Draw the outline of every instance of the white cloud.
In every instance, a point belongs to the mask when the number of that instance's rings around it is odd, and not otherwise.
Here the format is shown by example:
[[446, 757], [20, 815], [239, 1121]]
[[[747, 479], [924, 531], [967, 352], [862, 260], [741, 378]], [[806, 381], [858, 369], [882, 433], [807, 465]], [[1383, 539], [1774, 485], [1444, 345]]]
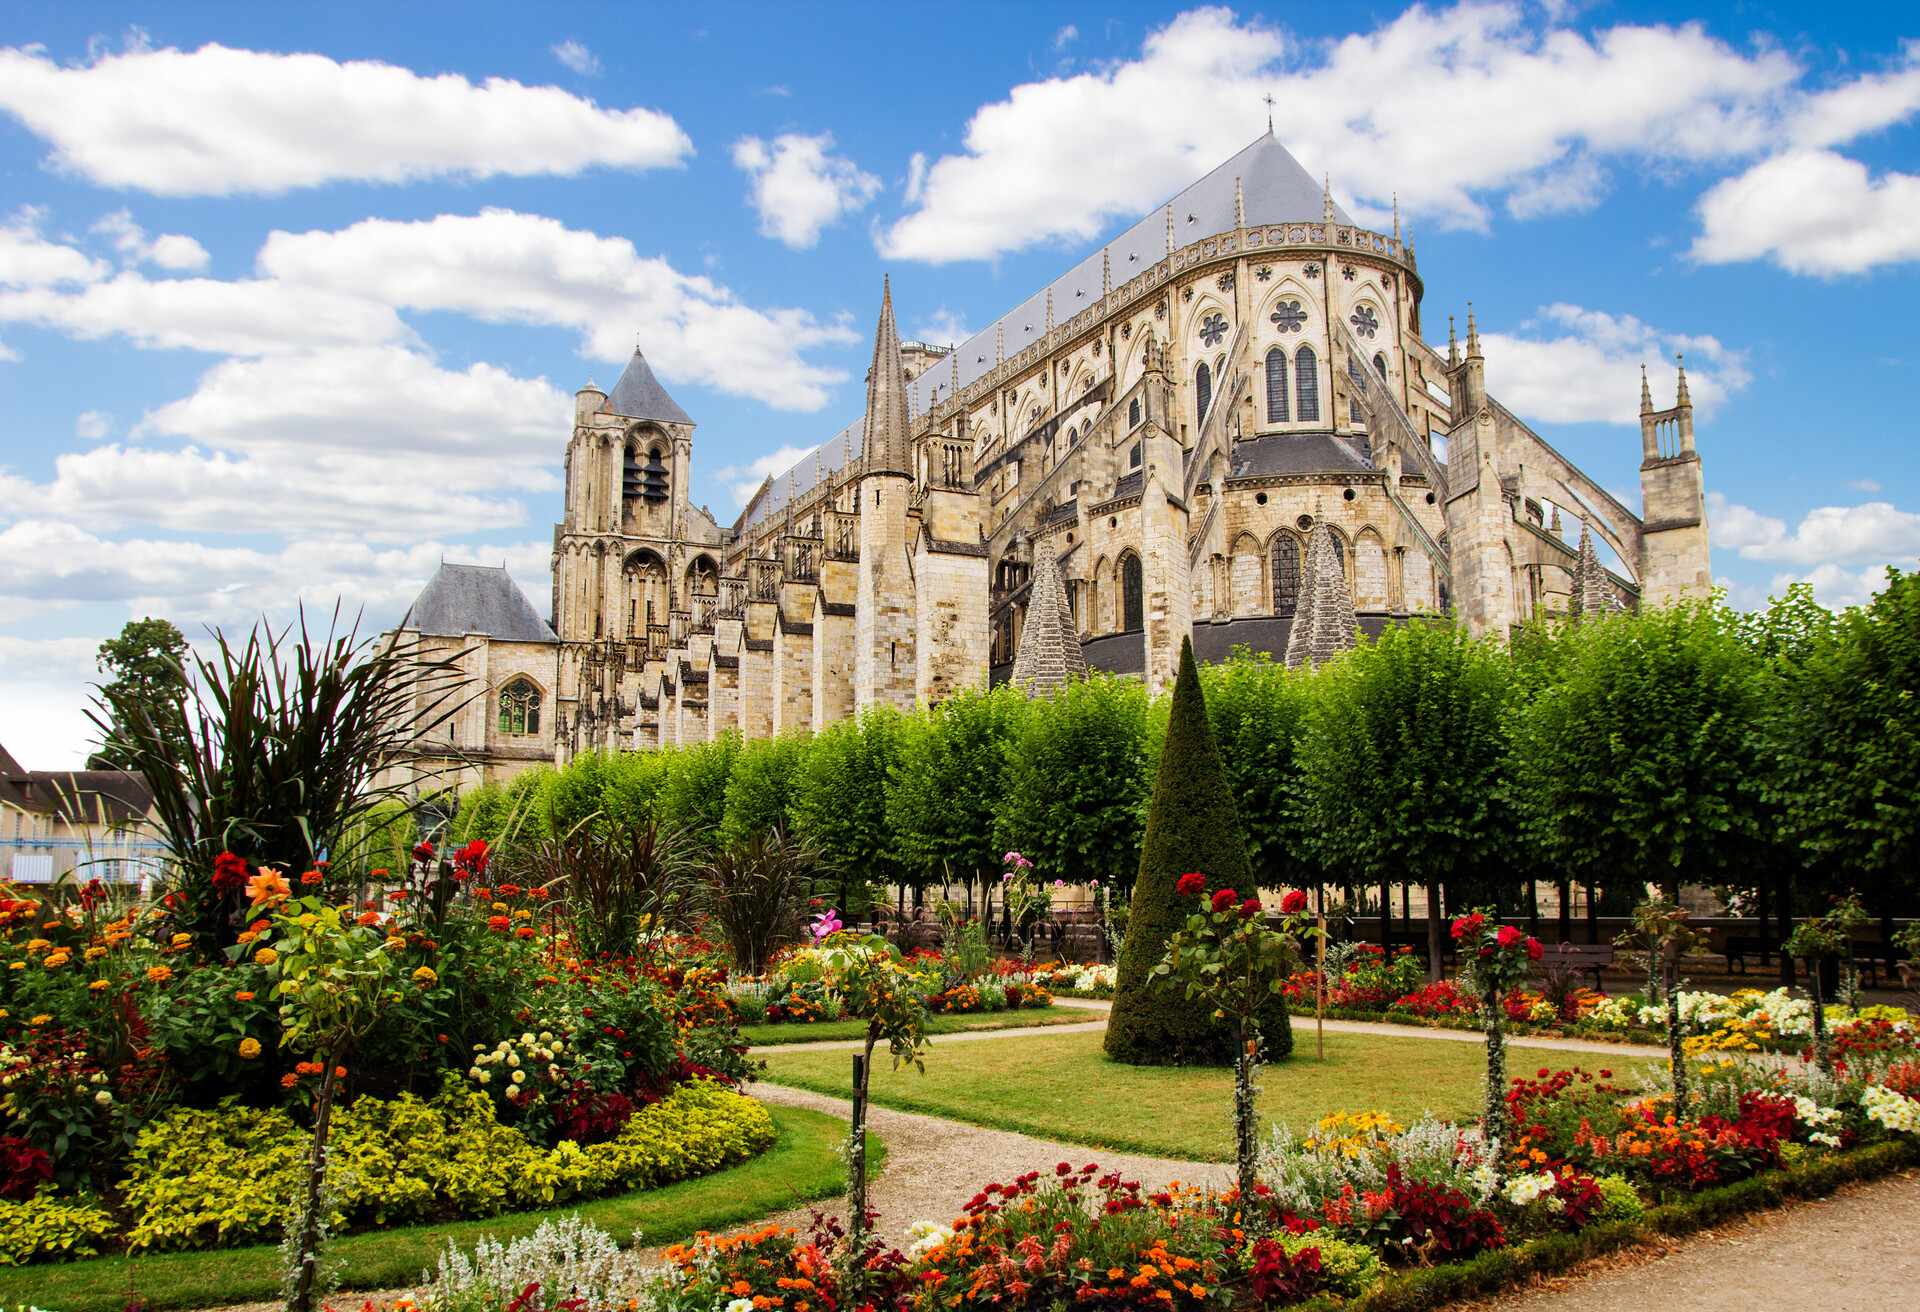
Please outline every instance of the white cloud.
[[1882, 491], [1882, 484], [1875, 480], [1868, 478], [1860, 478], [1848, 481], [1847, 486], [1853, 490], [1869, 495], [1876, 494]]
[[472, 216], [443, 215], [419, 222], [367, 220], [338, 231], [272, 232], [258, 256], [258, 268], [278, 285], [411, 309], [465, 313], [485, 321], [552, 324], [578, 329], [586, 355], [613, 363], [626, 361], [638, 336], [652, 364], [670, 380], [691, 380], [788, 410], [818, 410], [845, 373], [808, 363], [801, 352], [858, 340], [846, 324], [822, 322], [801, 309], [755, 309], [709, 278], [681, 274], [662, 258], [641, 256], [630, 241], [566, 227], [552, 218], [491, 209]]
[[825, 228], [868, 204], [881, 188], [880, 180], [846, 159], [832, 155], [832, 134], [806, 135], [789, 132], [768, 142], [754, 136], [743, 137], [732, 146], [733, 163], [749, 177], [751, 200], [759, 216], [761, 233], [795, 249], [812, 248]]
[[84, 410], [75, 419], [75, 436], [84, 441], [97, 441], [106, 437], [111, 433], [113, 425], [111, 415], [99, 410]]
[[1842, 144], [1867, 133], [1902, 122], [1920, 110], [1920, 39], [1903, 42], [1900, 62], [1886, 72], [1868, 74], [1806, 98], [1788, 120], [1787, 133], [1795, 145], [1814, 148]]
[[1517, 4], [1467, 3], [1444, 9], [1414, 7], [1380, 28], [1329, 43], [1296, 46], [1276, 29], [1217, 8], [1189, 11], [1148, 36], [1138, 58], [1027, 83], [973, 113], [962, 152], [937, 159], [908, 198], [914, 208], [881, 234], [884, 255], [937, 262], [987, 258], [1047, 241], [1091, 239], [1113, 218], [1139, 214], [1246, 144], [1263, 122], [1254, 109], [1272, 92], [1286, 143], [1312, 172], [1332, 171], [1337, 191], [1382, 210], [1395, 190], [1405, 211], [1453, 227], [1486, 223], [1485, 197], [1518, 191], [1521, 211], [1537, 213], [1590, 203], [1605, 160], [1719, 160], [1762, 149], [1776, 134], [1779, 101], [1802, 74], [1790, 56], [1770, 48], [1743, 55], [1698, 26], [1617, 26], [1587, 34], [1562, 27], [1534, 28]]
[[669, 115], [652, 109], [611, 110], [561, 90], [492, 77], [477, 85], [456, 73], [425, 77], [405, 68], [372, 61], [339, 62], [317, 53], [278, 54], [207, 45], [196, 51], [136, 48], [64, 67], [37, 48], [0, 49], [0, 105], [52, 146], [51, 165], [103, 186], [170, 195], [274, 194], [340, 180], [397, 183], [437, 177], [571, 175], [596, 166], [636, 170], [678, 165], [693, 151], [689, 137]]
[[1796, 149], [1771, 157], [1707, 190], [1697, 205], [1702, 227], [1689, 252], [1694, 259], [1711, 264], [1766, 259], [1793, 273], [1827, 276], [1863, 273], [1884, 264], [1920, 259], [1920, 174], [1888, 172], [1874, 178], [1864, 164], [1830, 150]]
[[1532, 177], [1521, 181], [1507, 196], [1506, 206], [1509, 215], [1522, 220], [1559, 214], [1586, 212], [1596, 207], [1604, 196], [1609, 178], [1607, 171], [1589, 155], [1582, 154], [1572, 157], [1562, 165], [1544, 170]]
[[1729, 349], [1712, 336], [1675, 333], [1654, 327], [1630, 315], [1618, 315], [1562, 303], [1544, 307], [1516, 333], [1482, 332], [1481, 337], [1489, 390], [1517, 413], [1546, 422], [1638, 423], [1641, 363], [1648, 363], [1655, 378], [1655, 405], [1663, 408], [1672, 403], [1672, 372], [1662, 361], [1685, 351], [1690, 395], [1698, 415], [1706, 416], [1752, 380], [1742, 353]]
[[918, 321], [908, 332], [908, 338], [938, 345], [955, 344], [967, 341], [973, 334], [961, 315], [943, 304], [928, 316]]
[[165, 269], [177, 271], [195, 271], [205, 268], [210, 261], [209, 253], [196, 239], [183, 234], [164, 234], [150, 239], [141, 226], [135, 223], [129, 210], [123, 208], [105, 216], [93, 225], [92, 231], [106, 237], [128, 263], [149, 263]]
[[1077, 25], [1070, 23], [1060, 28], [1055, 34], [1052, 43], [1055, 50], [1061, 50], [1076, 41], [1080, 35]]
[[767, 478], [781, 475], [813, 451], [814, 447], [783, 446], [744, 465], [728, 465], [717, 470], [715, 476], [725, 484], [732, 498], [732, 504], [736, 509], [742, 507]]
[[91, 283], [105, 277], [112, 271], [109, 265], [69, 245], [47, 240], [41, 232], [45, 212], [35, 207], [21, 207], [0, 223], [0, 287], [32, 288]]
[[0, 342], [0, 363], [18, 363], [22, 358], [18, 351], [8, 346], [4, 342]]
[[29, 638], [0, 635], [0, 703], [8, 707], [3, 742], [20, 764], [29, 769], [68, 769], [81, 767], [99, 735], [85, 714], [90, 688], [99, 678], [94, 660], [99, 638]]
[[570, 38], [551, 46], [551, 53], [564, 66], [582, 77], [598, 77], [603, 70], [599, 59], [588, 46], [575, 39]]
[[[1886, 565], [1878, 564], [1855, 569], [1833, 564], [1823, 564], [1803, 573], [1780, 573], [1773, 577], [1770, 590], [1775, 595], [1783, 594], [1788, 586], [1796, 582], [1806, 582], [1812, 585], [1816, 597], [1822, 604], [1835, 609], [1864, 604], [1887, 586]], [[1911, 568], [1911, 560], [1905, 564]]]
[[1727, 500], [1722, 493], [1708, 493], [1709, 538], [1714, 546], [1735, 550], [1741, 558], [1809, 566], [1873, 565], [1920, 556], [1920, 514], [1901, 510], [1887, 501], [1872, 501], [1853, 506], [1819, 506], [1808, 511], [1791, 530], [1783, 520]]

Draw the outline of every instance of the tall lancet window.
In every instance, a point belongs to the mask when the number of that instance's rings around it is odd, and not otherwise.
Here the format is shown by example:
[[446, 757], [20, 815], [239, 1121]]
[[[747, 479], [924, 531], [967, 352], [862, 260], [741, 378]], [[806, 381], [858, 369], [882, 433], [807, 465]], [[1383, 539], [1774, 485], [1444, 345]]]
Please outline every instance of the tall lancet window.
[[1204, 425], [1212, 395], [1213, 375], [1210, 366], [1203, 361], [1197, 367], [1195, 373], [1196, 403], [1196, 423]]
[[1311, 346], [1303, 345], [1295, 352], [1295, 397], [1297, 418], [1302, 421], [1319, 421], [1317, 355]]
[[1275, 538], [1272, 549], [1271, 568], [1274, 615], [1281, 617], [1289, 617], [1296, 614], [1300, 581], [1300, 557], [1298, 545], [1290, 533], [1282, 531]]
[[1141, 560], [1137, 555], [1130, 552], [1122, 557], [1120, 570], [1122, 594], [1122, 631], [1135, 633], [1144, 627], [1143, 583]]
[[1284, 352], [1275, 346], [1267, 354], [1265, 362], [1266, 378], [1267, 418], [1269, 423], [1286, 422], [1289, 418], [1289, 407], [1287, 371], [1288, 363]]

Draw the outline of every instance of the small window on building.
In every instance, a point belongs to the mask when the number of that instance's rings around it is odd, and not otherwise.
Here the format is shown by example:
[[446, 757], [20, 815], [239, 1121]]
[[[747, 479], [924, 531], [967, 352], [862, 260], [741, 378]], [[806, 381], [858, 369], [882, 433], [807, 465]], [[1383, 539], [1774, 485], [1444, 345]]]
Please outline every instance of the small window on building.
[[1136, 632], [1144, 628], [1143, 583], [1141, 560], [1137, 555], [1129, 553], [1122, 557], [1120, 568], [1122, 591], [1122, 630], [1128, 632]]
[[1279, 347], [1273, 347], [1267, 354], [1265, 364], [1266, 373], [1267, 419], [1270, 423], [1286, 422], [1289, 418], [1289, 400], [1288, 396], [1287, 361], [1285, 354]]
[[1197, 366], [1195, 374], [1196, 404], [1196, 423], [1204, 424], [1211, 399], [1213, 375], [1211, 368], [1207, 363], [1203, 362]]
[[1129, 469], [1136, 469], [1141, 466], [1143, 457], [1143, 442], [1135, 442], [1130, 449], [1129, 460]]
[[1377, 352], [1373, 358], [1373, 363], [1377, 373], [1384, 380], [1388, 378], [1388, 373], [1386, 361], [1384, 355]]
[[1141, 423], [1141, 407], [1139, 398], [1135, 397], [1129, 403], [1129, 428], [1136, 427]]
[[498, 730], [502, 735], [521, 736], [536, 735], [540, 732], [541, 693], [531, 681], [523, 677], [510, 681], [501, 692], [498, 705]]

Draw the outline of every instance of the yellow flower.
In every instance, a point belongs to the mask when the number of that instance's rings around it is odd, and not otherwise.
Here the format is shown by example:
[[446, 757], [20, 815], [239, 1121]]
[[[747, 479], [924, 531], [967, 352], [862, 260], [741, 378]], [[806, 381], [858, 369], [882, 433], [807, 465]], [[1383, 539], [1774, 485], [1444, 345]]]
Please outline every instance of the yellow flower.
[[50, 940], [35, 937], [27, 942], [26, 949], [30, 954], [47, 949], [52, 946]]
[[251, 1060], [257, 1058], [261, 1052], [261, 1043], [256, 1039], [250, 1036], [244, 1038], [239, 1042], [237, 1050], [240, 1057], [244, 1060]]
[[30, 1018], [29, 1023], [30, 1026], [42, 1026], [48, 1023], [52, 1020], [52, 1015], [45, 1013], [41, 1013]]
[[46, 969], [51, 970], [59, 969], [68, 963], [70, 956], [66, 951], [57, 951], [46, 956], [43, 964]]
[[170, 938], [171, 945], [177, 948], [187, 946], [191, 941], [191, 935], [187, 933], [176, 933]]
[[278, 959], [278, 953], [271, 947], [263, 947], [254, 953], [253, 960], [261, 966], [272, 966]]
[[11, 970], [24, 970], [26, 965], [25, 961], [15, 961], [9, 963], [8, 968]]
[[156, 965], [149, 968], [146, 972], [146, 978], [152, 983], [164, 983], [172, 977], [173, 973], [170, 967], [163, 965]]
[[88, 988], [93, 991], [102, 991], [110, 987], [110, 981], [103, 979], [91, 981]]
[[437, 974], [431, 966], [422, 965], [412, 972], [412, 979], [424, 987], [437, 981]]
[[297, 922], [302, 929], [311, 931], [318, 922], [318, 917], [312, 913], [305, 913], [298, 917]]
[[84, 959], [90, 962], [98, 959], [107, 954], [107, 948], [100, 946], [92, 946], [85, 949], [84, 955]]

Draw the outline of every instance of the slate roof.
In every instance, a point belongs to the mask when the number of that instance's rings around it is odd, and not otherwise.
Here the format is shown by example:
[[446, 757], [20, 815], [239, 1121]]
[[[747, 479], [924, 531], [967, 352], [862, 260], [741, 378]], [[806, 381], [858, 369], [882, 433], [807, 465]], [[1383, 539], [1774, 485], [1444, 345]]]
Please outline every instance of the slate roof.
[[1368, 459], [1345, 439], [1329, 432], [1276, 433], [1234, 443], [1229, 468], [1229, 478], [1307, 474], [1371, 472], [1374, 468]]
[[634, 353], [612, 391], [600, 408], [601, 412], [637, 419], [645, 419], [682, 424], [693, 424], [692, 420], [664, 389], [640, 351], [637, 347]]
[[458, 637], [473, 634], [509, 641], [556, 643], [558, 638], [546, 621], [542, 620], [504, 567], [443, 563], [415, 600], [400, 627], [413, 628], [426, 635]]
[[71, 823], [86, 824], [97, 822], [116, 823], [145, 817], [152, 804], [152, 794], [144, 779], [133, 772], [118, 770], [30, 771], [8, 775], [4, 799], [30, 812], [57, 815]]

